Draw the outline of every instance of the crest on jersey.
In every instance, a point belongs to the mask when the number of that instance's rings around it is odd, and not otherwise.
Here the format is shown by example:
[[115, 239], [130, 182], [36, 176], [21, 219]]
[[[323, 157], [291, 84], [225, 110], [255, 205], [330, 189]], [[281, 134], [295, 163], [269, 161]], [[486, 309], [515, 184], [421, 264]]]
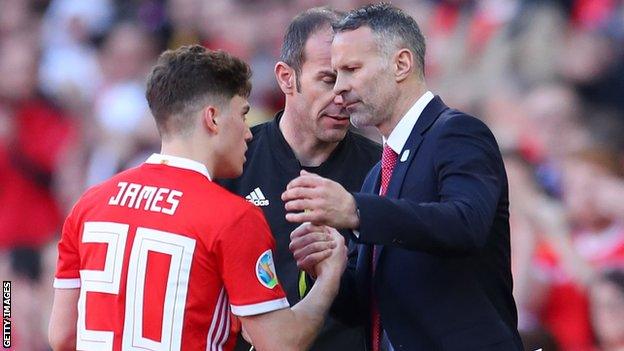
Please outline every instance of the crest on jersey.
[[255, 267], [256, 275], [261, 284], [269, 289], [273, 289], [278, 283], [276, 272], [273, 259], [272, 251], [269, 249], [262, 253], [258, 259]]

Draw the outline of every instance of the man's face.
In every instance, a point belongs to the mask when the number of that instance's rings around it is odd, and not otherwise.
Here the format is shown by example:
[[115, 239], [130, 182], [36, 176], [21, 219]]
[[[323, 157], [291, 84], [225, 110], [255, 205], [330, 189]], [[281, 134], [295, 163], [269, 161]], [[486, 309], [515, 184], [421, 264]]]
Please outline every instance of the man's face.
[[215, 151], [217, 162], [217, 168], [214, 176], [220, 178], [234, 178], [240, 176], [243, 170], [243, 165], [246, 160], [245, 155], [247, 148], [247, 142], [253, 137], [246, 122], [246, 116], [250, 107], [246, 98], [236, 95], [229, 102], [221, 112], [214, 118], [219, 129], [219, 138]]
[[395, 104], [397, 97], [397, 86], [391, 68], [390, 58], [382, 53], [371, 29], [365, 26], [355, 30], [337, 33], [334, 38], [331, 49], [332, 67], [338, 73], [334, 91], [341, 99], [348, 113], [350, 113], [352, 123], [357, 127], [372, 126], [377, 126], [390, 119], [391, 115], [390, 107]]
[[339, 142], [344, 138], [349, 126], [349, 117], [341, 104], [335, 104], [333, 89], [336, 77], [331, 67], [331, 54], [330, 50], [333, 33], [329, 27], [312, 34], [308, 39], [304, 48], [305, 58], [299, 78], [300, 86], [300, 91], [295, 93], [292, 97], [301, 125], [309, 131], [319, 140], [326, 142]]

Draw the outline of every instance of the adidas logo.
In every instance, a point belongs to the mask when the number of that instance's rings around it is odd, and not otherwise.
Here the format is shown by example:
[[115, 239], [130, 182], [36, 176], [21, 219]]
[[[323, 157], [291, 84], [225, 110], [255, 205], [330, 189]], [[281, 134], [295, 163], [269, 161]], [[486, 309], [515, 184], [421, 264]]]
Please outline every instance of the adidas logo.
[[264, 207], [269, 205], [269, 200], [267, 199], [266, 198], [262, 192], [259, 187], [256, 187], [250, 194], [245, 197], [248, 201], [252, 203], [256, 206]]

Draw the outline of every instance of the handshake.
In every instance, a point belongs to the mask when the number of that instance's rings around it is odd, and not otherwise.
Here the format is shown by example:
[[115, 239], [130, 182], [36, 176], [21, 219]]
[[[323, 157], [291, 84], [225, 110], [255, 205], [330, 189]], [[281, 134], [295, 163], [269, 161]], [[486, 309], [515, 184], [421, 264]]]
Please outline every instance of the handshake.
[[303, 223], [293, 231], [290, 236], [291, 242], [289, 248], [293, 254], [299, 268], [306, 271], [311, 277], [320, 278], [326, 275], [339, 273], [341, 276], [346, 266], [346, 250], [344, 239], [335, 228], [347, 228], [354, 229], [359, 226], [359, 218], [357, 214], [355, 201], [352, 195], [336, 182], [302, 170], [300, 176], [290, 182], [281, 198], [285, 202], [286, 218], [289, 222]]
[[340, 278], [345, 269], [347, 260], [347, 251], [344, 238], [337, 230], [331, 227], [314, 225], [308, 222], [302, 224], [293, 231], [290, 236], [291, 241], [289, 247], [299, 268], [303, 270], [309, 275], [314, 278], [336, 277]]

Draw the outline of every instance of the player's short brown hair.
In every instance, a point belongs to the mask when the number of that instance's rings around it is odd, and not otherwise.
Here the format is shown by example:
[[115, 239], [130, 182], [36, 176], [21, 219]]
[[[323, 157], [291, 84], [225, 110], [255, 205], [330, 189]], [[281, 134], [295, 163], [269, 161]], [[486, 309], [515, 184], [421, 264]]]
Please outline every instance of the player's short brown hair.
[[163, 138], [173, 134], [177, 134], [192, 130], [193, 120], [190, 115], [199, 111], [209, 104], [222, 105], [236, 95], [247, 98], [251, 90], [250, 78], [252, 73], [249, 65], [242, 60], [223, 51], [213, 51], [199, 45], [181, 47], [175, 50], [168, 50], [161, 54], [156, 64], [153, 68], [148, 78], [146, 96], [151, 112], [155, 119], [159, 132]]

